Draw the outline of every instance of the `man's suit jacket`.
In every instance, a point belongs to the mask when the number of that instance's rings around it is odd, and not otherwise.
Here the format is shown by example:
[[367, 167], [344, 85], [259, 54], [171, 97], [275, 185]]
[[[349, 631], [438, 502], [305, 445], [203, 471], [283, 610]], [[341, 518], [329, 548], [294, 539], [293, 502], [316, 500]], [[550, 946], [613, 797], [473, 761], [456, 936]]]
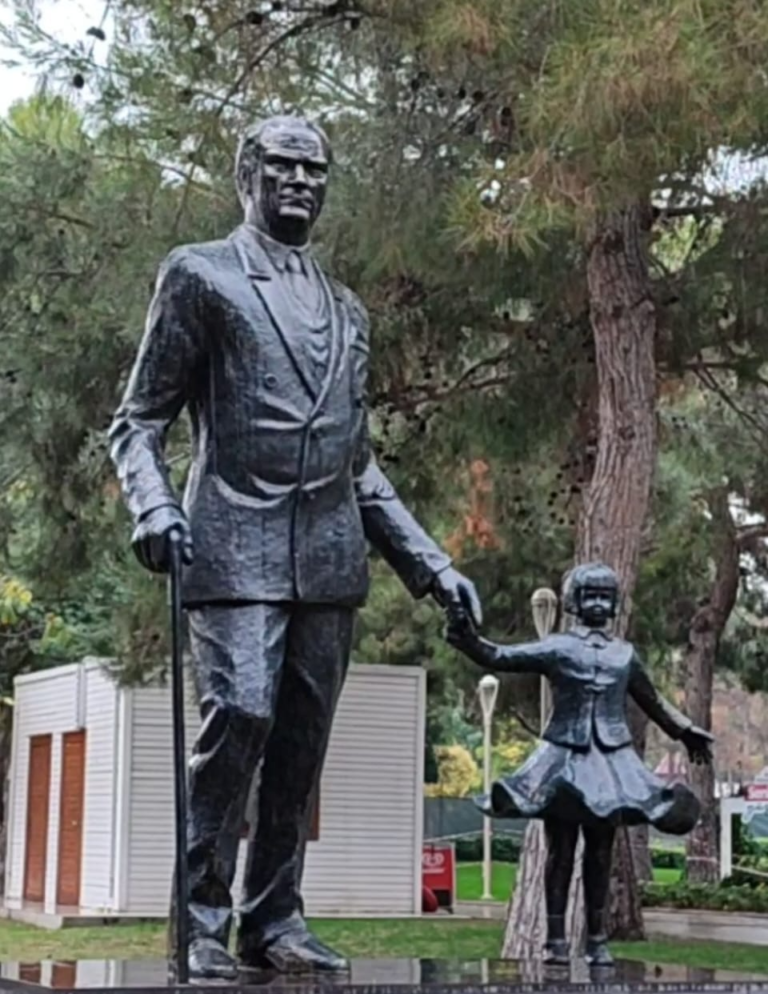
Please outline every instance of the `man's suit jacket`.
[[553, 709], [543, 738], [551, 742], [578, 749], [587, 749], [594, 738], [604, 749], [611, 750], [630, 744], [633, 740], [627, 722], [627, 695], [631, 696], [650, 719], [674, 739], [679, 739], [693, 724], [658, 693], [630, 643], [578, 626], [569, 632], [549, 636], [541, 641], [513, 646], [498, 646], [485, 662], [492, 668], [503, 672], [538, 673], [546, 677], [551, 684]]
[[327, 603], [355, 606], [364, 602], [368, 587], [366, 538], [381, 552], [415, 596], [423, 596], [450, 560], [412, 518], [375, 462], [368, 439], [366, 397], [370, 330], [364, 306], [349, 289], [321, 275], [331, 306], [329, 360], [324, 382], [313, 380], [304, 347], [308, 332], [299, 324], [284, 282], [251, 228], [243, 225], [225, 240], [179, 247], [170, 253], [160, 270], [144, 336], [124, 397], [110, 430], [112, 456], [129, 510], [137, 521], [163, 505], [177, 505], [163, 456], [165, 433], [186, 405], [192, 422], [193, 460], [182, 504], [192, 527], [196, 558], [185, 571], [184, 596], [186, 603], [235, 600]]

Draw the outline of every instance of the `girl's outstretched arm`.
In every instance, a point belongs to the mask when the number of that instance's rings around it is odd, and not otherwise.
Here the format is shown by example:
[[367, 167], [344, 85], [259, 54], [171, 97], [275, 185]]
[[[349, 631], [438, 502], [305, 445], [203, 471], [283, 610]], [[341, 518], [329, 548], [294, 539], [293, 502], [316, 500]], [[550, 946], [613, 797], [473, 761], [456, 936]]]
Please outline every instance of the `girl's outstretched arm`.
[[449, 643], [485, 669], [506, 673], [531, 673], [546, 675], [552, 671], [558, 659], [558, 640], [550, 637], [539, 641], [510, 645], [502, 645], [481, 637], [474, 628], [468, 618], [451, 614], [448, 618], [446, 637]]

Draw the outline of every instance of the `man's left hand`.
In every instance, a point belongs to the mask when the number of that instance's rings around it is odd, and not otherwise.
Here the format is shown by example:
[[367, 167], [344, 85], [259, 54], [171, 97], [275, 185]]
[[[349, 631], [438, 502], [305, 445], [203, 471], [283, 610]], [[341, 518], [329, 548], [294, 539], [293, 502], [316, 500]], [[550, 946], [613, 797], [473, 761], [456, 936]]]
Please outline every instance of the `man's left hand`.
[[475, 587], [473, 583], [452, 567], [448, 567], [436, 575], [431, 591], [434, 598], [440, 606], [447, 609], [463, 611], [477, 629], [482, 625], [482, 610], [480, 600]]

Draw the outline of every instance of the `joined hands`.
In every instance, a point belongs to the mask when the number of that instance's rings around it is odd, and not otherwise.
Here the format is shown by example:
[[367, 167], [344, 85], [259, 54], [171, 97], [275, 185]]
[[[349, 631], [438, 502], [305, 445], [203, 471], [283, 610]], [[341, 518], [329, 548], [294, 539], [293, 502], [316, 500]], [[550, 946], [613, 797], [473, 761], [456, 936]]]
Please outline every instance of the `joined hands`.
[[712, 750], [714, 738], [711, 734], [696, 726], [691, 726], [682, 734], [681, 739], [687, 750], [691, 762], [698, 765], [711, 764], [713, 759]]

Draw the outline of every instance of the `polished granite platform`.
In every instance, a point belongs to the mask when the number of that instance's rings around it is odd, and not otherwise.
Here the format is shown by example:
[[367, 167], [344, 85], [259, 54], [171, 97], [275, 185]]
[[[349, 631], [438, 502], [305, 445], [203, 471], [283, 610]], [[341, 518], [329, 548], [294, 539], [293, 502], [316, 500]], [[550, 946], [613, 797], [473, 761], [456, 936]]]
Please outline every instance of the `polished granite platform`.
[[[540, 961], [467, 961], [399, 959], [353, 960], [349, 975], [280, 975], [264, 972], [244, 972], [236, 983], [195, 985], [195, 992], [245, 992], [267, 987], [293, 994], [440, 994], [520, 994], [549, 991], [600, 994], [693, 994], [708, 992], [744, 992], [768, 994], [768, 976], [743, 974], [666, 964], [662, 965], [628, 960], [619, 961], [614, 968], [589, 969], [582, 960], [574, 960], [570, 967], [553, 967]], [[120, 991], [166, 994], [176, 986], [168, 978], [167, 964], [161, 960], [83, 960], [62, 962], [51, 961], [0, 964], [0, 991], [31, 992], [42, 989], [65, 991], [102, 991], [116, 994]]]

